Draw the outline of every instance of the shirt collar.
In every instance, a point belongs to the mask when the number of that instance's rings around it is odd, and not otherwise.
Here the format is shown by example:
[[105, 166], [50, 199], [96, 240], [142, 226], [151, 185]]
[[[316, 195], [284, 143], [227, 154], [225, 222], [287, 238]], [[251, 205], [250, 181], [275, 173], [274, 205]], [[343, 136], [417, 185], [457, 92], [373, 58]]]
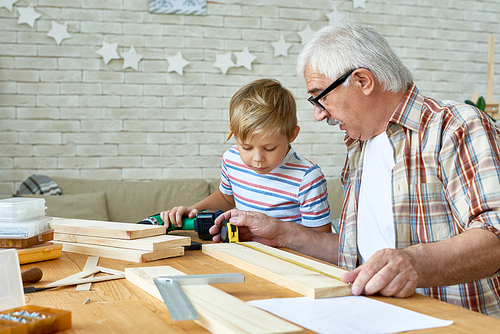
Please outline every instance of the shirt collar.
[[420, 94], [418, 89], [413, 82], [401, 100], [390, 120], [389, 125], [392, 123], [398, 124], [404, 127], [408, 128], [413, 131], [418, 131], [419, 126], [420, 122], [422, 109], [424, 102], [424, 97]]

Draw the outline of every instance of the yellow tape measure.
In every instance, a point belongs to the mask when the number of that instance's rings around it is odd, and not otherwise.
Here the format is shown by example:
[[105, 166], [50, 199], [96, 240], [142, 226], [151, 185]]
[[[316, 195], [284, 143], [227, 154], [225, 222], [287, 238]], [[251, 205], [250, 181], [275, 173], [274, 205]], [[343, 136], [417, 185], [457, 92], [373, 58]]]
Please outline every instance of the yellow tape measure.
[[221, 224], [220, 232], [221, 240], [224, 243], [230, 243], [239, 242], [239, 231], [237, 226], [231, 224], [228, 220], [224, 220]]

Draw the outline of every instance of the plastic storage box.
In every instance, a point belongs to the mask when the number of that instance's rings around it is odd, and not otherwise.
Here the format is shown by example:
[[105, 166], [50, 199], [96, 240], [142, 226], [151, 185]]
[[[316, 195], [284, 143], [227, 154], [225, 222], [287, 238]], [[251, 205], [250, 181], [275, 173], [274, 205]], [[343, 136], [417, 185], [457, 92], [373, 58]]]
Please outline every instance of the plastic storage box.
[[45, 211], [46, 207], [44, 198], [33, 198], [15, 197], [2, 200], [0, 200], [0, 221], [23, 221], [45, 216]]
[[0, 276], [0, 311], [11, 308], [20, 307], [25, 305], [25, 301], [20, 266], [17, 252], [13, 249], [0, 250], [0, 273], [3, 273]]
[[26, 305], [24, 296], [21, 272], [18, 257], [18, 253], [12, 249], [0, 250], [0, 281], [0, 333], [4, 333], [13, 334], [17, 333], [30, 334], [44, 334], [58, 332], [72, 327], [70, 311], [32, 305]]
[[22, 221], [11, 222], [7, 221], [0, 221], [0, 238], [5, 238], [9, 239], [14, 238], [28, 238], [39, 234], [49, 230], [53, 227], [51, 225], [52, 217], [43, 217], [37, 219]]

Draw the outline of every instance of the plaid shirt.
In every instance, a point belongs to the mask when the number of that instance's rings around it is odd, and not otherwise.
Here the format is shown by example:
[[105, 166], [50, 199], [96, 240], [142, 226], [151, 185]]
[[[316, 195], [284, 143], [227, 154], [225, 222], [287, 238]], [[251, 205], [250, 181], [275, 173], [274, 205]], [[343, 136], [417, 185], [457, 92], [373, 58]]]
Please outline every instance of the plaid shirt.
[[[434, 100], [421, 96], [416, 86], [412, 84], [394, 113], [387, 128], [388, 138], [394, 150], [394, 165], [392, 181], [392, 206], [397, 250], [420, 243], [434, 242], [450, 238], [471, 228], [480, 228], [488, 230], [500, 237], [500, 132], [485, 114], [468, 105]], [[358, 260], [356, 228], [358, 199], [360, 186], [365, 142], [345, 137], [348, 152], [346, 163], [342, 172], [342, 180], [344, 188], [344, 200], [340, 226], [340, 240], [339, 265], [351, 270], [357, 266]], [[473, 282], [451, 286], [417, 289], [419, 293], [500, 318], [500, 279], [499, 274]]]

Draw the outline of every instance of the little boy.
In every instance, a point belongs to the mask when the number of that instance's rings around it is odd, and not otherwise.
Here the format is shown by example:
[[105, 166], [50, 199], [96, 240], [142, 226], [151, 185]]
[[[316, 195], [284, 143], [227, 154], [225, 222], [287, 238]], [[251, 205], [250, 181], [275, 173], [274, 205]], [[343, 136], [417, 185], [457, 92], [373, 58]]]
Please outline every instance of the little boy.
[[234, 134], [237, 144], [224, 153], [222, 160], [221, 182], [219, 189], [203, 200], [189, 207], [180, 206], [160, 213], [164, 222], [170, 221], [174, 226], [182, 227], [182, 216], [195, 217], [200, 210], [205, 209], [212, 211], [220, 210], [227, 211], [235, 207], [240, 210], [257, 211], [284, 221], [292, 221], [321, 232], [331, 232], [330, 208], [327, 199], [327, 183], [320, 167], [305, 159], [289, 145], [297, 138], [300, 128], [297, 124], [295, 99], [292, 94], [277, 81], [270, 79], [259, 79], [248, 84], [235, 93], [230, 102], [230, 133], [228, 139]]

